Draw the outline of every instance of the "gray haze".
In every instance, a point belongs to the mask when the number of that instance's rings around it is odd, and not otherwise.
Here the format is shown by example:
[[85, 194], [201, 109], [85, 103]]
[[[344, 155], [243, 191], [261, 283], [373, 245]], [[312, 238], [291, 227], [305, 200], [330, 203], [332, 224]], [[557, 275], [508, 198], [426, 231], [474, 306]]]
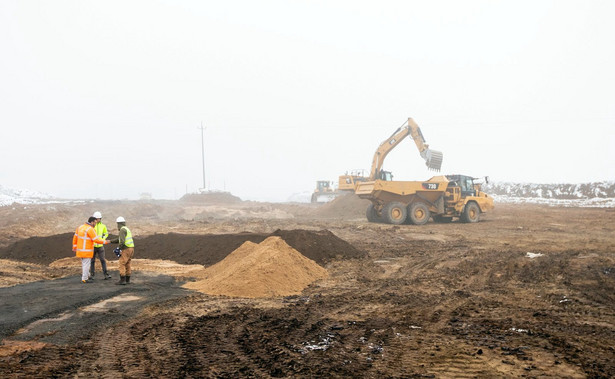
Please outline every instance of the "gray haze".
[[[204, 122], [207, 189], [226, 190], [244, 199], [284, 201], [293, 193], [311, 191], [317, 179], [333, 180], [346, 171], [359, 168], [368, 169], [377, 146], [410, 116], [414, 117], [431, 147], [444, 153], [443, 173], [464, 173], [504, 181], [551, 183], [611, 180], [615, 179], [615, 1], [62, 1], [5, 1], [0, 2], [0, 163], [0, 184], [74, 198], [135, 198], [147, 191], [155, 198], [177, 198], [202, 186], [200, 122]], [[394, 172], [396, 179], [423, 180], [431, 176], [410, 139], [391, 153], [384, 167]]]

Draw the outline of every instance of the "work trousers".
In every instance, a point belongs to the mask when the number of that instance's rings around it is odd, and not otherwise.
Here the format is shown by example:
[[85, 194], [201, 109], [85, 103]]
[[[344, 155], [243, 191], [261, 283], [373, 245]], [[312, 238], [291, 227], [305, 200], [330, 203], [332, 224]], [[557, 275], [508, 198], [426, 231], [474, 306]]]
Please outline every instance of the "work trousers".
[[81, 258], [82, 264], [82, 280], [87, 280], [89, 277], [89, 271], [91, 262], [91, 258]]
[[119, 268], [120, 276], [130, 276], [131, 274], [131, 266], [130, 264], [134, 254], [134, 248], [132, 247], [128, 247], [123, 250], [122, 249], [121, 255], [119, 259]]
[[106, 263], [104, 246], [99, 246], [101, 247], [94, 247], [94, 253], [93, 257], [91, 261], [90, 272], [91, 276], [94, 276], [95, 272], [95, 264], [97, 255], [101, 263], [103, 274], [107, 275], [107, 267]]

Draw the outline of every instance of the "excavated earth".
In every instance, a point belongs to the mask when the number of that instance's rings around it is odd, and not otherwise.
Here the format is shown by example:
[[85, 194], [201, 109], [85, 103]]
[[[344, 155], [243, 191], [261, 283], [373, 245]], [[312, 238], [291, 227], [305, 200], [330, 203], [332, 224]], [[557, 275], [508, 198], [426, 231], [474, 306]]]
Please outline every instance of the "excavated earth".
[[[349, 196], [324, 204], [272, 204], [248, 202], [218, 195], [212, 198], [194, 196], [180, 201], [120, 202], [82, 202], [67, 204], [0, 207], [0, 377], [423, 377], [446, 378], [471, 377], [615, 377], [615, 210], [611, 208], [561, 208], [538, 205], [499, 204], [477, 224], [457, 223], [395, 226], [364, 221], [365, 201]], [[203, 280], [202, 271], [220, 262], [247, 240], [258, 244], [270, 236], [280, 236], [288, 245], [327, 270], [328, 276], [312, 283], [296, 296], [254, 298], [214, 296], [182, 287], [185, 283]], [[112, 220], [119, 215], [126, 217], [136, 239], [134, 284], [120, 287], [99, 278], [86, 286], [79, 282], [80, 262], [70, 254], [73, 230], [97, 209], [114, 232]], [[112, 275], [117, 280], [117, 263], [108, 247], [107, 257]]]

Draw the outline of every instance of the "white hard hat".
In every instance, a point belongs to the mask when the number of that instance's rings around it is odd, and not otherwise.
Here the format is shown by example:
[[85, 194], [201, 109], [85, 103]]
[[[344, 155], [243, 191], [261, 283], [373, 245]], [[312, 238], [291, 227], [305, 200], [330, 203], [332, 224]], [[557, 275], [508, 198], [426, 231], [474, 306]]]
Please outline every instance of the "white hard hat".
[[126, 222], [125, 221], [125, 219], [121, 216], [117, 218], [116, 221], [118, 223]]
[[101, 212], [97, 211], [95, 213], [94, 211], [93, 217], [98, 218], [96, 219], [101, 219], [102, 217], [102, 216]]

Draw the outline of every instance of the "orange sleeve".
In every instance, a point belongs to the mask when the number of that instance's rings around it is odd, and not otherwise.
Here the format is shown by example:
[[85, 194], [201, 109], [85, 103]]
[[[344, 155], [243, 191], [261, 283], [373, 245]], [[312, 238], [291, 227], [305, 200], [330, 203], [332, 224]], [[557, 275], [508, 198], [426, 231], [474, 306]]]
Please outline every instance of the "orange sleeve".
[[78, 229], [79, 231], [78, 227], [73, 237], [73, 250], [75, 250], [77, 246], [78, 234]]

